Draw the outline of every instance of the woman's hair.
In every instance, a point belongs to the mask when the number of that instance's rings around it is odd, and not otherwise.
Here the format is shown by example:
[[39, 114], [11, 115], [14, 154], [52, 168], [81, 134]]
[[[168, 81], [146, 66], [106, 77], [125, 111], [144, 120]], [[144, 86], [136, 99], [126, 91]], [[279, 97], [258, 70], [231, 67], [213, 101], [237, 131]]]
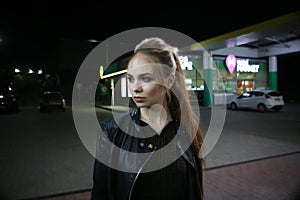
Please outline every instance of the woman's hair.
[[[204, 163], [204, 159], [199, 156], [200, 150], [203, 143], [203, 140], [199, 123], [199, 119], [197, 117], [194, 113], [190, 102], [188, 93], [185, 86], [184, 74], [181, 65], [176, 49], [172, 46], [168, 44], [160, 38], [152, 37], [144, 40], [136, 46], [133, 57], [139, 54], [142, 54], [148, 56], [150, 61], [154, 63], [162, 64], [162, 66], [167, 66], [170, 70], [163, 70], [164, 72], [173, 73], [175, 74], [175, 81], [171, 89], [167, 89], [166, 97], [167, 101], [167, 105], [171, 114], [172, 118], [179, 120], [183, 127], [187, 132], [193, 139], [192, 147], [196, 158], [198, 158], [198, 163], [201, 169], [201, 173], [199, 178], [202, 185], [202, 195], [203, 193], [203, 178], [202, 174]], [[165, 77], [167, 77], [171, 74], [165, 74]]]

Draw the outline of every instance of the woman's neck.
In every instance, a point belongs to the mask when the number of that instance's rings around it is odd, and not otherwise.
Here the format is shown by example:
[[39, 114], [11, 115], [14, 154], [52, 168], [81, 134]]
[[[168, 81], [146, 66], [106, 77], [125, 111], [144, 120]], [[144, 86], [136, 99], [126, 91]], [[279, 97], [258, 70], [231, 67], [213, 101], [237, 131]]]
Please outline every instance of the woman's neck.
[[167, 124], [168, 122], [172, 120], [170, 113], [167, 107], [159, 104], [156, 104], [150, 107], [151, 108], [145, 107], [141, 108], [141, 120], [145, 122], [155, 130], [157, 134], [160, 134], [163, 129]]

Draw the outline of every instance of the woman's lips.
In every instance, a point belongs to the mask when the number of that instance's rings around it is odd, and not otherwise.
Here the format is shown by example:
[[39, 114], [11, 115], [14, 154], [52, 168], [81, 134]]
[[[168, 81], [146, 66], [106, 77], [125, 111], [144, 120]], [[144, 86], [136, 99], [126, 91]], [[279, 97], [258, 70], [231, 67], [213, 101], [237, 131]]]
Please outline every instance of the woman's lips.
[[143, 97], [134, 97], [135, 102], [140, 103], [144, 102], [145, 100], [145, 98]]

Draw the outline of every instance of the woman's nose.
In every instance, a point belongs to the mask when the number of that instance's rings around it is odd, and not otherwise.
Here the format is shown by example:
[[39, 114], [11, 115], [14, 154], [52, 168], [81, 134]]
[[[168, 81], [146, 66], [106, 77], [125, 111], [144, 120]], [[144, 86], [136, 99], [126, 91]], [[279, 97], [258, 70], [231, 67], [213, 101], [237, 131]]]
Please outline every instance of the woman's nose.
[[135, 81], [133, 85], [133, 91], [136, 92], [141, 92], [142, 90], [142, 86], [140, 82], [139, 81]]
[[135, 92], [141, 92], [142, 91], [142, 87], [138, 85], [134, 87], [133, 90]]

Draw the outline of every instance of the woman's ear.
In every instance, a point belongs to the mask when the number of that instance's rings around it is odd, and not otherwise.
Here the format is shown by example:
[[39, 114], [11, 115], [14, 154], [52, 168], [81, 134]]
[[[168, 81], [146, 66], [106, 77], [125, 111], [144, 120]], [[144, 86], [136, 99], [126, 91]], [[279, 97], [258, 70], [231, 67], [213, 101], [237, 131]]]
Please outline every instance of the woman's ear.
[[172, 73], [169, 77], [168, 80], [168, 88], [171, 88], [175, 82], [175, 74]]

